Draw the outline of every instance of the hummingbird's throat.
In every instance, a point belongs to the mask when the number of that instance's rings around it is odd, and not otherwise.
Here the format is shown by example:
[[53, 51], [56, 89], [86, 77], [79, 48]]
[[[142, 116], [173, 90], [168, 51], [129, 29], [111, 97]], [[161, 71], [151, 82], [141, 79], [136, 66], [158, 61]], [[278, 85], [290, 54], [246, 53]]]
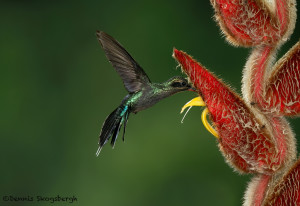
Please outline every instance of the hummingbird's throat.
[[[188, 113], [192, 106], [202, 106], [206, 108], [202, 111], [201, 119], [203, 123], [203, 124], [207, 130], [217, 138], [219, 139], [219, 136], [217, 132], [210, 124], [207, 119], [207, 115], [209, 112], [207, 108], [205, 103], [201, 97], [200, 96], [191, 100], [185, 104], [182, 108], [180, 113], [182, 113], [185, 109], [189, 107], [189, 108], [185, 114], [183, 118], [184, 119], [187, 113]], [[183, 120], [182, 121], [183, 123]]]

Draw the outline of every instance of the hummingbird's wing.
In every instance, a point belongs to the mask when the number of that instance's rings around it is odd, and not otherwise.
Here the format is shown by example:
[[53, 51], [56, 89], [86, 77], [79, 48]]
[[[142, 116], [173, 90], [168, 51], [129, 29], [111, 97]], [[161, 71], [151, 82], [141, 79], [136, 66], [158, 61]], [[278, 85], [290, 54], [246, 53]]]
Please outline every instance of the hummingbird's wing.
[[102, 31], [97, 31], [96, 35], [97, 35], [99, 41], [104, 50], [107, 57], [123, 81], [125, 87], [129, 93], [134, 93], [141, 90], [144, 87], [148, 86], [150, 83], [150, 79], [144, 71], [139, 65], [131, 56], [121, 45], [119, 42], [109, 35]]

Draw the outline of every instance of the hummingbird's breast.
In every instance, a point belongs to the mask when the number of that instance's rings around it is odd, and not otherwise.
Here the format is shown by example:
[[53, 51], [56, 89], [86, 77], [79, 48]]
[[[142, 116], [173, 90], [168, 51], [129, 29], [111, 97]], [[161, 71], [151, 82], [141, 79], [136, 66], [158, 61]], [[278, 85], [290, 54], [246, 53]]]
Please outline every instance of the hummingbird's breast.
[[137, 113], [138, 112], [146, 109], [154, 105], [157, 101], [156, 102], [154, 98], [153, 100], [153, 93], [150, 91], [140, 91], [140, 92], [133, 94], [129, 99], [130, 104], [131, 108], [131, 110], [133, 113]]
[[132, 95], [131, 100], [130, 100], [132, 104], [131, 103], [132, 112], [136, 113], [142, 110], [144, 110], [152, 106], [157, 103], [164, 98], [170, 95], [162, 88], [156, 87], [148, 87], [150, 88], [146, 88], [139, 92]]

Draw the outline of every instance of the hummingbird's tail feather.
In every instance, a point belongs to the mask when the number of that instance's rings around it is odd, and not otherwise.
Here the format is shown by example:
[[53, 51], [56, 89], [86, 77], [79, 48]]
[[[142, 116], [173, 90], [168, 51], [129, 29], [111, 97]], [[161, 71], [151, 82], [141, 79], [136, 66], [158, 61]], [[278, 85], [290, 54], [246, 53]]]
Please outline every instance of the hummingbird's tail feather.
[[96, 153], [96, 156], [100, 156], [99, 155], [101, 151], [102, 147], [99, 146]]
[[[124, 121], [125, 122], [124, 127], [124, 132], [125, 132], [126, 123], [128, 119], [130, 111], [129, 106], [125, 105], [122, 104], [111, 113], [106, 119], [102, 127], [102, 129], [100, 135], [99, 143], [99, 147], [96, 153], [97, 157], [99, 155], [102, 148], [105, 143], [112, 137], [111, 144], [114, 148], [114, 145], [122, 125]], [[124, 134], [123, 135], [123, 140], [124, 138]]]
[[111, 145], [114, 149], [115, 142], [119, 133], [122, 123], [122, 120], [118, 122], [113, 132], [112, 138], [111, 141]]
[[125, 140], [125, 134], [126, 126], [129, 116], [130, 112], [127, 112], [125, 115], [124, 122], [123, 132], [123, 136], [122, 139], [124, 143]]

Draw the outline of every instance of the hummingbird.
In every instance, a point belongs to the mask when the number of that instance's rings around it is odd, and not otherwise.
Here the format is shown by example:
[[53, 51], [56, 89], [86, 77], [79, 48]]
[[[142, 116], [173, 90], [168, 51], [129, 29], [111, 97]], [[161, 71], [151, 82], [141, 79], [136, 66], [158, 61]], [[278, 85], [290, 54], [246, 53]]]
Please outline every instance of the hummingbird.
[[104, 144], [111, 138], [111, 145], [114, 147], [116, 140], [122, 125], [123, 125], [123, 142], [124, 140], [126, 126], [130, 113], [134, 113], [135, 114], [152, 106], [161, 100], [174, 94], [180, 92], [193, 89], [188, 80], [180, 76], [173, 77], [162, 83], [152, 83], [146, 73], [142, 68], [123, 47], [118, 41], [103, 31], [97, 31], [96, 34], [99, 41], [104, 51], [107, 58], [121, 78], [128, 93], [122, 101], [121, 103], [105, 120], [100, 133], [99, 142], [99, 146], [95, 156], [98, 156]]

